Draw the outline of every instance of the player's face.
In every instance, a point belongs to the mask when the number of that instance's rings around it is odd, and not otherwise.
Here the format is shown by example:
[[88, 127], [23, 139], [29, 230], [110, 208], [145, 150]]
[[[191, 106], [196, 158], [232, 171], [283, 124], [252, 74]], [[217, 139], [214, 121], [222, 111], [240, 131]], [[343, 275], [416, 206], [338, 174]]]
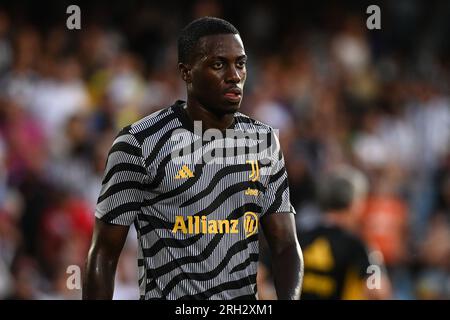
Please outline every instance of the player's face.
[[188, 83], [188, 93], [205, 108], [214, 113], [219, 114], [235, 113], [238, 110], [243, 96], [243, 89], [246, 78], [246, 56], [242, 41], [239, 35], [228, 34], [207, 36], [200, 39], [199, 43], [196, 49], [196, 54], [193, 59], [191, 74], [191, 84]]

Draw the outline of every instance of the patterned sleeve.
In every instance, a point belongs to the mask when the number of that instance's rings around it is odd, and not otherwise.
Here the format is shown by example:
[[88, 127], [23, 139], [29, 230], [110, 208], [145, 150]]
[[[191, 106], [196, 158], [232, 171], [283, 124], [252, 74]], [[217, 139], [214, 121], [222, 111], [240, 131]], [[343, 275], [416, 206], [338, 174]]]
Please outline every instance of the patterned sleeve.
[[267, 188], [264, 195], [263, 208], [263, 215], [267, 213], [269, 214], [278, 213], [296, 213], [290, 201], [290, 195], [288, 177], [285, 165], [284, 157], [280, 145], [279, 140], [276, 134], [272, 132], [272, 138], [274, 142], [272, 150], [272, 153], [269, 178]]
[[95, 216], [103, 221], [111, 224], [124, 225], [131, 225], [140, 209], [143, 201], [144, 183], [146, 176], [146, 171], [143, 160], [141, 148], [135, 137], [125, 128], [117, 136], [109, 152], [100, 192], [96, 207]]

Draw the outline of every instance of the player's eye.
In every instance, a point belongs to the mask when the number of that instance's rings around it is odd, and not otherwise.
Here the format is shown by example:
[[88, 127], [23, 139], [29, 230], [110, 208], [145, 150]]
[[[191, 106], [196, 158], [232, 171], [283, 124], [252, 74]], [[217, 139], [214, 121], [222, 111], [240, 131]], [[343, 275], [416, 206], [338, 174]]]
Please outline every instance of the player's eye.
[[213, 64], [213, 68], [217, 70], [222, 68], [223, 67], [223, 63], [219, 61], [218, 61]]
[[246, 64], [246, 61], [242, 60], [244, 61], [240, 61], [237, 63], [237, 67], [240, 68], [244, 68]]

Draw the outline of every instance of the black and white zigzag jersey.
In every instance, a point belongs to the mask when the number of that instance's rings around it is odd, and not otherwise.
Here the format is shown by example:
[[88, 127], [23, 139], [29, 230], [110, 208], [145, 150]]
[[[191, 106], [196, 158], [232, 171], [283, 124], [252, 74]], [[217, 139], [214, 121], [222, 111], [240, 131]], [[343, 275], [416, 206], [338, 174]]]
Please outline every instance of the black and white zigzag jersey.
[[186, 102], [178, 101], [172, 106], [154, 113], [123, 129], [116, 138], [109, 153], [95, 216], [107, 223], [121, 225], [135, 225], [139, 243], [138, 261], [140, 294], [141, 299], [255, 299], [257, 295], [256, 278], [259, 248], [258, 243], [259, 222], [263, 215], [290, 212], [295, 213], [290, 203], [288, 181], [282, 153], [273, 128], [239, 113], [235, 113], [233, 125], [226, 132], [203, 130], [191, 121], [184, 108]]

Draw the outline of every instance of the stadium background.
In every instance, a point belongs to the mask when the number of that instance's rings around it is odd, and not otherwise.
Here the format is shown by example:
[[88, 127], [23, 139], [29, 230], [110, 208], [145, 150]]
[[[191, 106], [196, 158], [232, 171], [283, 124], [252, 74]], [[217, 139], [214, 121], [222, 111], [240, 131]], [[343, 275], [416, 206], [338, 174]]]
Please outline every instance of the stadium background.
[[[249, 58], [247, 83], [242, 108], [244, 112], [279, 129], [290, 179], [291, 195], [300, 229], [318, 217], [314, 188], [320, 174], [340, 164], [350, 164], [364, 172], [370, 181], [370, 195], [357, 231], [369, 244], [382, 252], [393, 287], [394, 299], [450, 299], [450, 41], [450, 2], [402, 0], [384, 2], [340, 1], [165, 1], [157, 2], [137, 1], [108, 2], [18, 1], [0, 5], [0, 299], [79, 299], [81, 290], [69, 290], [66, 285], [68, 265], [83, 266], [93, 224], [93, 209], [97, 198], [107, 152], [119, 128], [184, 96], [184, 88], [176, 69], [176, 37], [179, 30], [194, 18], [207, 15], [222, 17], [232, 22], [240, 30]], [[118, 267], [115, 298], [138, 299], [135, 254], [136, 244], [131, 233]], [[377, 3], [381, 8], [382, 30], [369, 31], [366, 27], [366, 7]], [[66, 29], [66, 6], [77, 3], [81, 8], [81, 30]], [[269, 284], [262, 289], [267, 298], [273, 294]]]

